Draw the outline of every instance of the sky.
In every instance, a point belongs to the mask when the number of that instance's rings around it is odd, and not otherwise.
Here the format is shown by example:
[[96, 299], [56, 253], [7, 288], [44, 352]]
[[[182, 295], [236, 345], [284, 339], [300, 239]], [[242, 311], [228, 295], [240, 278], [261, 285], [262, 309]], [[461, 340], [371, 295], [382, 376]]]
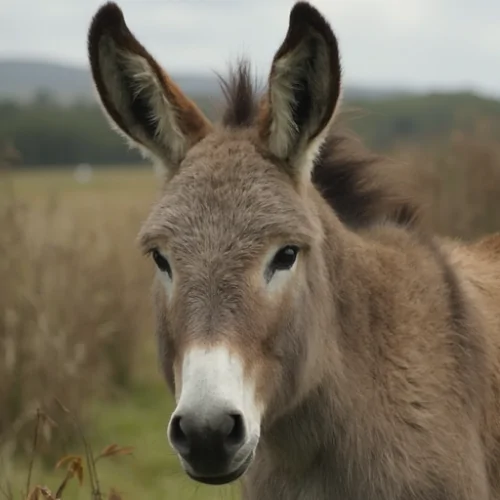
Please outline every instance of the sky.
[[[500, 0], [310, 0], [327, 18], [338, 38], [346, 84], [401, 87], [417, 90], [469, 89], [500, 97]], [[289, 12], [295, 0], [117, 0], [124, 13], [129, 28], [167, 70], [174, 72], [195, 72], [224, 71], [228, 63], [241, 55], [248, 55], [260, 76], [266, 76], [271, 61], [286, 32]], [[0, 0], [0, 57], [19, 57], [47, 60], [87, 66], [86, 35], [91, 18], [104, 0]]]

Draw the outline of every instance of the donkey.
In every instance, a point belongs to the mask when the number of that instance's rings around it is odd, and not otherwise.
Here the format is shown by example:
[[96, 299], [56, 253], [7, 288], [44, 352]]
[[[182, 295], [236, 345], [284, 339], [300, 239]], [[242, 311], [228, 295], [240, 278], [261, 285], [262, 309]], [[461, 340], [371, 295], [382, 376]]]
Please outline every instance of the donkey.
[[144, 253], [151, 256], [157, 268], [154, 289], [159, 357], [167, 383], [177, 402], [168, 425], [168, 439], [188, 477], [206, 484], [226, 484], [241, 478], [245, 500], [500, 500], [500, 236], [492, 236], [471, 245], [437, 238], [419, 225], [419, 207], [396, 180], [387, 163], [363, 151], [333, 124], [341, 98], [341, 70], [337, 40], [328, 22], [317, 9], [302, 0], [291, 7], [287, 33], [273, 60], [265, 93], [256, 92], [248, 63], [241, 61], [222, 84], [227, 103], [220, 123], [212, 124], [186, 96], [127, 28], [121, 9], [114, 3], [104, 4], [93, 17], [87, 39], [92, 76], [106, 117], [131, 144], [163, 165], [165, 176], [161, 194], [137, 236]]

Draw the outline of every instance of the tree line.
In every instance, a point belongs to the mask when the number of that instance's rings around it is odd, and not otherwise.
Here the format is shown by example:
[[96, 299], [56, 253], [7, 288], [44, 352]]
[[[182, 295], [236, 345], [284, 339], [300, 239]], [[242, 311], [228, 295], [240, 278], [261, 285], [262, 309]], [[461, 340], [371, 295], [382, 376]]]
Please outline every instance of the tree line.
[[[129, 148], [123, 139], [111, 130], [97, 102], [75, 102], [69, 105], [60, 103], [47, 92], [41, 92], [31, 101], [22, 103], [11, 100], [0, 100], [0, 161], [32, 167], [73, 165], [80, 163], [116, 165], [136, 164], [143, 161], [139, 153]], [[347, 102], [345, 116], [348, 126], [360, 135], [362, 140], [370, 147], [379, 151], [387, 150], [402, 142], [422, 142], [434, 140], [458, 128], [469, 133], [478, 121], [486, 120], [500, 131], [500, 103], [470, 94], [436, 94], [426, 96], [397, 97], [381, 100]], [[194, 98], [209, 118], [214, 118], [216, 111], [213, 101], [205, 97]]]

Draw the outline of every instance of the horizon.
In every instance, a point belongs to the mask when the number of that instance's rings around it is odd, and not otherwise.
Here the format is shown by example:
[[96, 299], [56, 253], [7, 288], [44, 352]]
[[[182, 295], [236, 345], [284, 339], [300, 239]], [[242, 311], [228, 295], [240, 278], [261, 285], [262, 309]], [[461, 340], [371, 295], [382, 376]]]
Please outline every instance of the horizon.
[[[489, 99], [500, 100], [500, 84], [498, 92], [492, 92], [488, 89], [477, 87], [464, 85], [412, 86], [406, 83], [390, 82], [379, 82], [372, 84], [370, 82], [350, 81], [344, 81], [343, 87], [352, 90], [369, 91], [377, 93], [420, 95], [439, 94], [474, 94], [480, 97]], [[0, 63], [30, 64], [62, 68], [79, 71], [90, 72], [90, 67], [88, 64], [51, 57], [38, 57], [30, 55], [3, 56], [0, 51]], [[208, 68], [196, 70], [192, 69], [183, 69], [169, 72], [176, 77], [193, 78], [209, 78], [216, 81], [217, 77], [217, 70]], [[267, 75], [255, 72], [255, 65], [252, 65], [252, 69], [257, 75], [261, 79]], [[224, 69], [223, 74], [229, 67], [229, 62]]]
[[[395, 9], [392, 0], [339, 0], [333, 5], [327, 0], [311, 0], [311, 4], [315, 5], [330, 23], [339, 41], [346, 86], [367, 87], [377, 89], [395, 88], [411, 92], [458, 91], [465, 90], [500, 99], [500, 70], [496, 48], [500, 45], [500, 32], [496, 27], [500, 18], [500, 3], [492, 4], [491, 0], [478, 0], [472, 5], [464, 0], [407, 0], [403, 8]], [[254, 0], [250, 3], [238, 0], [147, 0], [139, 3], [135, 0], [117, 1], [133, 33], [170, 74], [211, 75], [216, 71], [225, 71], [228, 62], [243, 54], [250, 60], [258, 78], [266, 78], [272, 57], [285, 33], [290, 9], [295, 0]], [[20, 0], [8, 4], [0, 17], [0, 59], [44, 62], [88, 70], [86, 50], [86, 37], [91, 18], [104, 1], [91, 0], [85, 4], [72, 0], [48, 0], [41, 5], [34, 0]], [[22, 19], [23, 37], [18, 35]], [[58, 36], [46, 36], [55, 32]]]

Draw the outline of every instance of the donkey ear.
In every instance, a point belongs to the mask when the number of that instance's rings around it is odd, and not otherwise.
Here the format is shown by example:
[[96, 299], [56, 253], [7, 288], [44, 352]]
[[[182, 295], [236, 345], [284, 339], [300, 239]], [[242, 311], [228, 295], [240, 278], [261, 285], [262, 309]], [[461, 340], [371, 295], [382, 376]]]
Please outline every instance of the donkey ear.
[[92, 19], [88, 34], [88, 53], [93, 79], [101, 102], [107, 116], [114, 128], [132, 144], [148, 156], [158, 159], [163, 162], [171, 175], [175, 172], [188, 150], [210, 131], [211, 125], [192, 101], [186, 97], [155, 60], [137, 40], [127, 27], [121, 9], [112, 1], [101, 7]]
[[274, 57], [269, 77], [268, 94], [264, 101], [259, 126], [260, 137], [274, 156], [288, 163], [293, 170], [294, 175], [310, 175], [315, 157], [323, 141], [335, 114], [341, 91], [341, 71], [337, 41], [328, 23], [318, 11], [307, 2], [296, 2], [290, 13], [288, 30], [284, 40]]

